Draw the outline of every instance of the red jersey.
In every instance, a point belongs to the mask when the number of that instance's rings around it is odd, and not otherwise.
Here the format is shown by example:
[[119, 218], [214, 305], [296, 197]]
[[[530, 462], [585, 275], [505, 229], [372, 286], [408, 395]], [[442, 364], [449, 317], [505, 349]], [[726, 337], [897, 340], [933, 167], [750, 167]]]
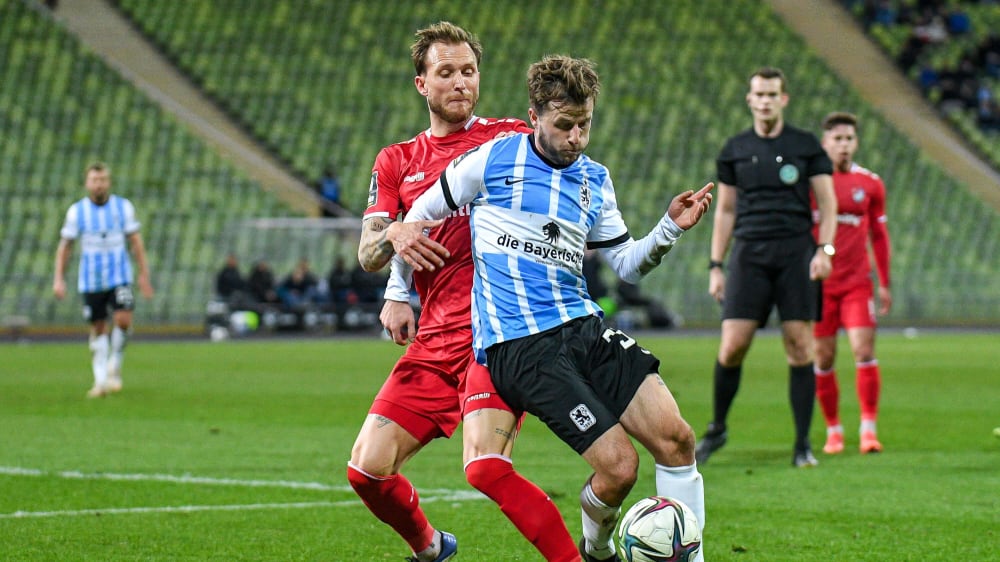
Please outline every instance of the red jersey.
[[[833, 270], [829, 278], [824, 281], [824, 289], [839, 290], [870, 282], [871, 267], [868, 252], [868, 242], [870, 238], [881, 287], [890, 287], [889, 262], [890, 253], [885, 211], [885, 188], [880, 176], [854, 163], [849, 172], [834, 171], [833, 180], [838, 206], [838, 223], [834, 244], [836, 251], [832, 261]], [[814, 222], [818, 223], [818, 212], [813, 198]], [[818, 225], [814, 230], [814, 236], [818, 236]]]
[[[416, 198], [433, 185], [450, 162], [467, 151], [493, 139], [515, 132], [532, 132], [526, 123], [518, 119], [490, 119], [473, 116], [462, 130], [443, 137], [433, 137], [428, 129], [410, 140], [385, 147], [379, 153], [373, 167], [367, 207], [363, 217], [387, 217], [395, 220], [408, 211]], [[419, 323], [420, 332], [424, 335], [471, 326], [471, 294], [474, 271], [468, 205], [446, 218], [444, 223], [429, 234], [430, 238], [447, 248], [451, 255], [443, 267], [432, 272], [414, 272], [413, 283], [423, 306]]]

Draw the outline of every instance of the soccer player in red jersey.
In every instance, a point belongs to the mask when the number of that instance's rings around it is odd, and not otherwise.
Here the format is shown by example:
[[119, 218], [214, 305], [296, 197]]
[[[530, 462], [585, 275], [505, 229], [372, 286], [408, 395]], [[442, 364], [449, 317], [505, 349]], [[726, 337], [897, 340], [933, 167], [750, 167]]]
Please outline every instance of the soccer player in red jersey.
[[[451, 437], [461, 418], [464, 422], [463, 441], [466, 479], [495, 502], [525, 537], [550, 561], [579, 561], [579, 553], [557, 508], [542, 490], [514, 470], [510, 456], [519, 417], [497, 395], [488, 372], [473, 360], [471, 321], [471, 292], [474, 271], [468, 209], [461, 209], [443, 221], [424, 221], [433, 242], [415, 242], [414, 251], [427, 257], [413, 273], [413, 283], [423, 304], [417, 333], [407, 290], [390, 282], [380, 319], [396, 344], [409, 345], [376, 396], [355, 443], [347, 471], [350, 484], [375, 516], [392, 527], [411, 547], [414, 562], [449, 560], [457, 550], [455, 537], [432, 527], [420, 507], [416, 490], [400, 472], [402, 465], [435, 437]], [[364, 269], [372, 272], [385, 266], [393, 256], [392, 225], [435, 180], [453, 159], [491, 139], [531, 129], [520, 119], [484, 119], [473, 115], [478, 99], [481, 44], [470, 33], [446, 21], [418, 31], [410, 53], [416, 70], [415, 87], [427, 100], [431, 127], [408, 141], [387, 146], [375, 160], [359, 246], [359, 259]], [[448, 260], [438, 257], [436, 250], [447, 250]]]
[[823, 450], [829, 454], [840, 453], [844, 447], [843, 429], [838, 413], [839, 391], [834, 367], [837, 331], [842, 327], [846, 330], [856, 365], [856, 386], [861, 410], [860, 453], [880, 452], [883, 448], [876, 435], [876, 420], [880, 389], [880, 373], [874, 350], [876, 319], [868, 246], [870, 241], [878, 276], [878, 314], [887, 314], [892, 304], [890, 289], [890, 243], [885, 214], [885, 188], [880, 176], [854, 163], [854, 155], [858, 147], [857, 117], [849, 113], [835, 112], [824, 117], [822, 144], [834, 166], [833, 180], [838, 204], [838, 227], [836, 232], [832, 274], [824, 281], [822, 319], [815, 324], [816, 360], [815, 368], [817, 397], [827, 424], [827, 440]]

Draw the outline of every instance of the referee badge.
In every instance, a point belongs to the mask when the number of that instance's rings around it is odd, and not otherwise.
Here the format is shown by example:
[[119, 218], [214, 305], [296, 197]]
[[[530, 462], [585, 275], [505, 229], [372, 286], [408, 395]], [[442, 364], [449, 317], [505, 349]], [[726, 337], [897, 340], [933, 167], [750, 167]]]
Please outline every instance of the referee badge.
[[784, 184], [788, 185], [792, 185], [798, 182], [800, 175], [799, 170], [792, 164], [784, 164], [779, 170], [779, 177]]
[[581, 431], [585, 431], [596, 424], [596, 417], [585, 404], [581, 403], [571, 410], [569, 414], [570, 418], [573, 422]]

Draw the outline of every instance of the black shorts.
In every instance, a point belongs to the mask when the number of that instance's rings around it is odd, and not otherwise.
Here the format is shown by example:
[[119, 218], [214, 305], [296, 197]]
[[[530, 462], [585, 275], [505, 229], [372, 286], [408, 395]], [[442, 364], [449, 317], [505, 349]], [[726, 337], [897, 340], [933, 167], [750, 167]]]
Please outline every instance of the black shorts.
[[83, 294], [84, 303], [82, 312], [84, 320], [91, 323], [107, 319], [109, 315], [109, 310], [117, 311], [122, 310], [130, 311], [134, 309], [135, 299], [130, 285], [122, 285], [107, 291], [87, 293]]
[[616, 424], [647, 375], [658, 372], [659, 360], [624, 333], [610, 328], [597, 316], [586, 316], [538, 334], [497, 344], [487, 350], [488, 365], [494, 385], [501, 396], [515, 411], [527, 411], [539, 418], [560, 438], [581, 455], [593, 442]]
[[764, 325], [772, 309], [776, 304], [781, 321], [793, 320], [814, 321], [819, 315], [819, 283], [810, 279], [809, 267], [817, 246], [810, 235], [793, 238], [761, 240], [735, 240], [729, 260], [722, 314], [723, 319], [753, 319]]

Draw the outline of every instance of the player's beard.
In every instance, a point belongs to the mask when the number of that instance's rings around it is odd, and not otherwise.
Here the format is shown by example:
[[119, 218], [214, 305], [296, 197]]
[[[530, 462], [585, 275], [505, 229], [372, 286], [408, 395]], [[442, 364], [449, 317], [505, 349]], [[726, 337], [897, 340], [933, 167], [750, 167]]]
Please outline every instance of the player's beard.
[[544, 155], [555, 164], [562, 166], [569, 166], [578, 159], [582, 151], [561, 150], [550, 142], [547, 136], [543, 135], [540, 130], [536, 130], [535, 133], [539, 147]]
[[434, 101], [428, 97], [428, 106], [430, 111], [446, 122], [451, 123], [461, 123], [466, 121], [471, 117], [478, 102], [478, 95], [473, 93], [469, 96], [471, 103], [467, 110], [463, 108], [462, 110], [454, 110], [448, 108], [448, 99], [443, 103]]

